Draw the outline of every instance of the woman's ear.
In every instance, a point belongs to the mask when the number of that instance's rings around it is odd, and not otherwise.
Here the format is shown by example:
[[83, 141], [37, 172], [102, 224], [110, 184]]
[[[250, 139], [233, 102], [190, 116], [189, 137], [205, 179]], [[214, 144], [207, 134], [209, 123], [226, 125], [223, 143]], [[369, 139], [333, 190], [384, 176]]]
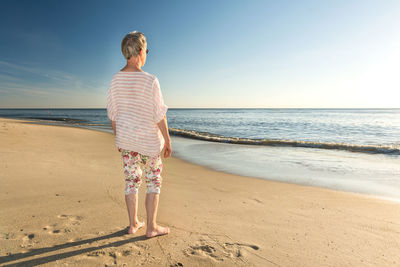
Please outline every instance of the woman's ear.
[[143, 67], [145, 63], [146, 50], [144, 49], [143, 48], [140, 52], [140, 58], [142, 65]]

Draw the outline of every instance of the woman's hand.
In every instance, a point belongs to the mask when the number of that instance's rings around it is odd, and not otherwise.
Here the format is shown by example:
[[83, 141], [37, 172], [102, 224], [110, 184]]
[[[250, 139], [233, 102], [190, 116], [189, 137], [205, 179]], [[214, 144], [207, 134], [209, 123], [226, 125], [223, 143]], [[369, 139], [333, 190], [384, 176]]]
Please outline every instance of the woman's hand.
[[158, 121], [157, 125], [162, 134], [165, 141], [164, 148], [164, 154], [163, 152], [164, 158], [168, 158], [172, 153], [171, 140], [169, 134], [167, 121], [166, 114], [163, 119], [159, 122]]
[[164, 147], [164, 151], [163, 156], [164, 154], [164, 158], [168, 158], [172, 153], [172, 150], [171, 141], [167, 142], [165, 142]]

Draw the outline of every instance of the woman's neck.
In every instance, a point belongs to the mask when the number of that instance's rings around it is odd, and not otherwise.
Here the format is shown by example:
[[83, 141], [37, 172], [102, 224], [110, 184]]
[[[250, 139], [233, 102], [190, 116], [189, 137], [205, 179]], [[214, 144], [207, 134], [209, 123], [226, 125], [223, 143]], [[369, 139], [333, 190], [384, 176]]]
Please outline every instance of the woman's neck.
[[125, 66], [120, 70], [123, 71], [132, 71], [143, 72], [143, 70], [142, 70], [136, 66], [131, 66], [127, 65]]
[[137, 56], [137, 58], [130, 58], [127, 62], [122, 71], [135, 71], [142, 72], [141, 68], [141, 64], [142, 65], [140, 60]]

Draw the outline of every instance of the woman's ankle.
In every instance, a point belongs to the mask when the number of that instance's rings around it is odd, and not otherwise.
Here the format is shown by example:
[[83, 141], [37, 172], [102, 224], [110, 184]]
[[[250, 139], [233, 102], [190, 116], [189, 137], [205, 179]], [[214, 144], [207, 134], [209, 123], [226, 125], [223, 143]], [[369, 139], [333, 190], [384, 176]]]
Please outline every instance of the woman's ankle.
[[136, 221], [132, 224], [128, 225], [131, 227], [135, 227], [139, 225], [140, 223], [140, 221], [138, 220]]
[[148, 230], [152, 230], [156, 229], [157, 225], [156, 223], [149, 223], [151, 224], [147, 224], [147, 228]]

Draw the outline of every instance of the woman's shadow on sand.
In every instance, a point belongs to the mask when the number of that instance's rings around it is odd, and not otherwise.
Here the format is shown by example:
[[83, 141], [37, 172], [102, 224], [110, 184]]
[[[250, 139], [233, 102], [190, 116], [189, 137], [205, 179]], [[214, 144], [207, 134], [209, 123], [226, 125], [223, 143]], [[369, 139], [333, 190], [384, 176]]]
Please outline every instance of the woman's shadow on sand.
[[124, 229], [107, 235], [98, 237], [82, 240], [70, 242], [63, 244], [49, 247], [34, 249], [28, 252], [24, 253], [11, 254], [4, 257], [0, 258], [0, 264], [9, 263], [4, 266], [34, 266], [47, 263], [52, 262], [74, 256], [105, 248], [114, 247], [118, 247], [128, 243], [149, 239], [145, 235], [137, 236], [124, 240], [117, 241], [103, 245], [86, 248], [57, 254], [34, 259], [30, 260], [22, 261], [15, 263], [11, 263], [11, 262], [20, 260], [28, 257], [35, 256], [63, 249], [86, 244], [90, 244], [94, 242], [108, 239], [116, 237], [120, 237], [128, 235], [127, 232], [128, 227]]

